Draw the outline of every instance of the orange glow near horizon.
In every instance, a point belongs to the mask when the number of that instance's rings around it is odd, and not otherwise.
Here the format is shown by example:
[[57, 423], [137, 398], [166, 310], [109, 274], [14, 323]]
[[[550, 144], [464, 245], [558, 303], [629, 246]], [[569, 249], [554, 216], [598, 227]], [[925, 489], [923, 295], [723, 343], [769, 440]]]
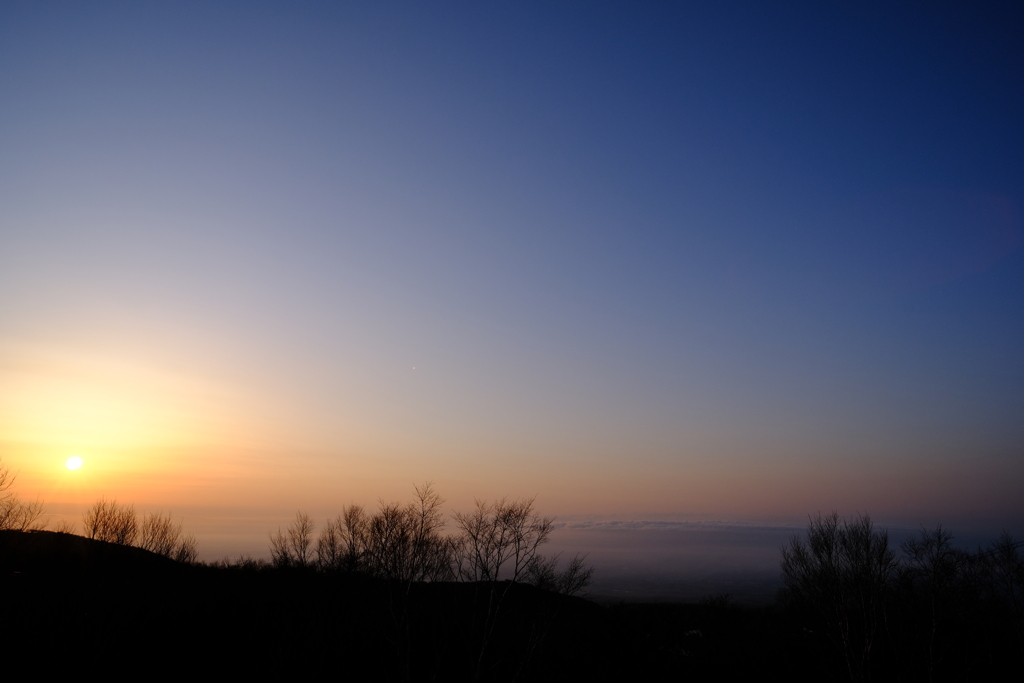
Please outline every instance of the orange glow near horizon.
[[[453, 510], [471, 509], [474, 499], [535, 497], [543, 514], [616, 516], [697, 515], [728, 519], [803, 518], [809, 513], [837, 508], [881, 514], [925, 515], [931, 510], [969, 511], [985, 500], [1012, 499], [1010, 482], [1019, 481], [1019, 470], [972, 474], [941, 463], [910, 460], [886, 465], [881, 452], [869, 456], [765, 443], [737, 431], [693, 431], [635, 444], [628, 433], [611, 441], [583, 434], [544, 433], [524, 436], [504, 431], [441, 429], [431, 423], [419, 430], [368, 409], [356, 415], [366, 423], [337, 430], [318, 404], [298, 412], [284, 396], [249, 386], [232, 391], [215, 382], [132, 363], [38, 349], [7, 348], [0, 371], [0, 461], [18, 475], [18, 495], [52, 504], [87, 505], [104, 498], [157, 507], [205, 506], [272, 509], [305, 509], [333, 514], [352, 502], [373, 508], [379, 500], [407, 500], [414, 484], [431, 481]], [[975, 493], [970, 501], [957, 493], [970, 486]], [[623, 452], [636, 458], [623, 468]], [[71, 467], [73, 457], [82, 459], [78, 469]], [[925, 481], [918, 474], [926, 468], [931, 476]]]
[[286, 437], [272, 433], [272, 420], [232, 392], [212, 382], [153, 369], [142, 364], [43, 349], [9, 348], [0, 368], [0, 460], [19, 475], [18, 487], [23, 495], [36, 495], [54, 502], [85, 503], [104, 496], [139, 502], [210, 498], [212, 488], [236, 489], [239, 483], [269, 477], [280, 478], [281, 465], [258, 455], [273, 443], [279, 453]]

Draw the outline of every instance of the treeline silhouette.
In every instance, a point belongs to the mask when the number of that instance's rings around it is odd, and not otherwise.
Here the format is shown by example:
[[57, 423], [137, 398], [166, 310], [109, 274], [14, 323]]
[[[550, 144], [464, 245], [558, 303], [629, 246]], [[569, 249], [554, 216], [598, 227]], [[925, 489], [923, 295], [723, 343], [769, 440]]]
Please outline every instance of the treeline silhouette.
[[[197, 561], [198, 545], [194, 535], [183, 533], [182, 522], [175, 523], [169, 515], [158, 512], [145, 515], [140, 522], [132, 505], [120, 505], [115, 501], [100, 499], [82, 515], [87, 538], [125, 546], [135, 546], [164, 557], [188, 564]], [[73, 533], [72, 525], [61, 525], [56, 531], [67, 533]]]
[[721, 593], [692, 604], [595, 603], [580, 597], [593, 573], [581, 555], [563, 563], [540, 552], [552, 531], [552, 520], [535, 513], [533, 499], [478, 502], [472, 511], [444, 517], [441, 498], [426, 484], [406, 503], [382, 503], [373, 512], [351, 505], [319, 528], [305, 512], [270, 535], [270, 560], [241, 557], [212, 563], [196, 562], [195, 543], [169, 515], [137, 516], [133, 507], [100, 500], [83, 514], [84, 537], [65, 522], [55, 532], [42, 530], [40, 502], [31, 524], [17, 501], [3, 509], [16, 510], [0, 530], [0, 644], [27, 661], [45, 662], [48, 671], [78, 675], [130, 670], [192, 677], [199, 665], [214, 675], [299, 678], [327, 677], [374, 681], [647, 681], [776, 679], [854, 681], [937, 681], [992, 680], [1021, 662], [1024, 573], [1021, 545], [1005, 534], [986, 548], [968, 551], [955, 547], [946, 529], [923, 530], [897, 548], [865, 515], [842, 521], [837, 514], [813, 517], [806, 532], [782, 549], [783, 588], [775, 605], [745, 608]]
[[[321, 676], [336, 670], [340, 657], [356, 679], [398, 681], [425, 680], [533, 680], [564, 672], [570, 661], [589, 646], [576, 640], [593, 630], [580, 622], [582, 615], [599, 607], [575, 597], [588, 583], [593, 572], [580, 555], [560, 566], [559, 557], [545, 557], [538, 551], [550, 536], [552, 520], [535, 513], [532, 499], [478, 503], [473, 512], [454, 515], [454, 533], [444, 533], [443, 500], [426, 484], [409, 503], [382, 503], [374, 513], [352, 505], [318, 531], [309, 515], [299, 512], [289, 528], [271, 535], [271, 561], [242, 558], [205, 564], [196, 561], [196, 542], [168, 514], [137, 515], [133, 506], [101, 499], [83, 513], [83, 537], [66, 521], [50, 532], [43, 521], [0, 531], [0, 578], [6, 601], [0, 640], [72, 672], [168, 661], [168, 649], [220, 666], [255, 675]], [[53, 634], [44, 643], [32, 636], [42, 632]]]
[[407, 504], [382, 502], [376, 514], [368, 514], [361, 506], [351, 505], [325, 526], [314, 539], [315, 525], [310, 515], [299, 511], [286, 532], [280, 529], [270, 537], [271, 564], [277, 568], [312, 569], [327, 573], [359, 573], [391, 581], [412, 582], [463, 581], [493, 584], [503, 581], [510, 583], [523, 582], [564, 595], [577, 595], [590, 583], [593, 571], [578, 554], [560, 569], [559, 556], [545, 557], [538, 551], [549, 539], [553, 520], [534, 513], [534, 499], [513, 500], [504, 499], [491, 503], [478, 501], [473, 511], [453, 515], [457, 534], [442, 534], [446, 523], [440, 507], [446, 502], [435, 492], [430, 484], [415, 487], [415, 499]]
[[959, 681], [994, 680], [1018, 665], [1024, 655], [1022, 620], [1024, 616], [1024, 562], [1020, 550], [1022, 545], [1005, 533], [986, 548], [972, 552], [954, 547], [952, 535], [944, 528], [924, 529], [901, 545], [900, 555], [889, 544], [887, 531], [875, 529], [868, 515], [843, 520], [835, 513], [811, 519], [805, 539], [796, 538], [782, 550], [782, 573], [785, 586], [779, 598], [791, 618], [800, 625], [805, 653], [815, 658], [822, 672], [837, 680]]
[[[454, 514], [456, 534], [444, 534], [443, 500], [429, 483], [415, 487], [415, 497], [410, 503], [382, 503], [373, 515], [357, 505], [350, 505], [315, 536], [315, 524], [309, 515], [300, 511], [286, 531], [279, 530], [270, 536], [271, 569], [370, 579], [383, 584], [387, 607], [383, 635], [392, 646], [390, 658], [405, 680], [422, 666], [454, 673], [445, 653], [462, 650], [460, 675], [468, 680], [494, 680], [497, 671], [509, 672], [513, 681], [527, 672], [567, 598], [579, 594], [590, 582], [594, 570], [578, 554], [561, 568], [558, 556], [544, 557], [538, 549], [549, 540], [553, 519], [536, 514], [533, 499], [478, 502], [472, 512]], [[439, 633], [427, 636], [430, 620], [455, 608], [462, 614]], [[260, 569], [260, 565], [244, 558], [236, 565]], [[434, 644], [423, 648], [425, 637]], [[409, 634], [419, 632], [415, 641]]]

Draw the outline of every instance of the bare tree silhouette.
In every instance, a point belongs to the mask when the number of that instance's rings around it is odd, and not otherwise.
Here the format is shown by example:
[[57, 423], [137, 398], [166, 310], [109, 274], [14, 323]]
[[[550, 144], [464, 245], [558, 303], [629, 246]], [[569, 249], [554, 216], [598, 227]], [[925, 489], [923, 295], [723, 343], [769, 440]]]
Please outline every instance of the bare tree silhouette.
[[299, 511], [285, 534], [279, 528], [276, 535], [271, 535], [271, 553], [274, 566], [281, 567], [296, 567], [303, 568], [311, 566], [313, 562], [313, 533], [315, 526], [311, 517], [307, 514]]
[[455, 513], [454, 519], [462, 535], [457, 562], [459, 577], [469, 581], [497, 581], [503, 579], [514, 581], [520, 580], [531, 566], [537, 561], [539, 547], [547, 542], [553, 520], [549, 518], [543, 518], [533, 512], [534, 498], [513, 501], [503, 500], [490, 504], [484, 501], [477, 501], [475, 510], [470, 513]]
[[343, 512], [342, 539], [343, 567], [348, 571], [356, 571], [362, 568], [368, 541], [368, 519], [362, 507], [357, 505], [351, 505]]
[[46, 525], [45, 521], [40, 521], [44, 511], [43, 501], [23, 502], [11, 491], [16, 479], [16, 475], [0, 461], [0, 530], [22, 530], [43, 529]]
[[176, 561], [184, 563], [193, 564], [198, 561], [198, 542], [194, 535], [188, 534], [183, 537], [173, 556]]
[[114, 500], [108, 502], [102, 498], [84, 513], [83, 520], [86, 532], [89, 538], [122, 545], [133, 545], [140, 529], [133, 505], [120, 505]]
[[1024, 559], [1019, 551], [1023, 544], [1016, 542], [1008, 532], [1004, 531], [998, 540], [993, 542], [988, 552], [982, 555], [995, 597], [1008, 605], [1015, 632], [1018, 656], [1024, 655], [1024, 600]]
[[415, 487], [415, 501], [405, 505], [398, 503], [381, 503], [378, 512], [369, 519], [366, 528], [366, 567], [370, 573], [386, 579], [404, 582], [445, 580], [451, 578], [452, 542], [439, 533], [445, 524], [441, 510], [444, 500], [427, 484]]
[[862, 680], [869, 675], [869, 660], [884, 618], [886, 588], [898, 567], [894, 552], [889, 548], [887, 532], [875, 532], [869, 516], [863, 515], [849, 521], [840, 521], [837, 512], [827, 516], [818, 515], [809, 522], [806, 543], [796, 536], [788, 546], [782, 549], [782, 571], [787, 600], [805, 610], [841, 654], [846, 673], [853, 680]]
[[901, 546], [903, 557], [899, 573], [900, 606], [904, 608], [899, 644], [908, 661], [904, 665], [925, 670], [928, 680], [934, 680], [937, 668], [942, 665], [945, 650], [943, 641], [949, 634], [949, 622], [963, 617], [965, 603], [980, 592], [977, 556], [952, 546], [952, 534], [940, 525], [933, 530], [923, 529], [915, 536], [906, 540]]
[[296, 518], [288, 532], [288, 540], [297, 566], [306, 567], [310, 565], [312, 558], [313, 533], [315, 526], [311, 518], [306, 513], [297, 513]]
[[139, 547], [163, 556], [171, 556], [181, 534], [181, 524], [174, 524], [170, 516], [159, 513], [152, 513], [145, 516], [141, 528], [141, 537]]
[[537, 555], [527, 568], [525, 581], [539, 588], [568, 596], [578, 595], [590, 584], [594, 573], [594, 568], [586, 563], [586, 555], [577, 554], [568, 563], [564, 569], [559, 570], [560, 555], [555, 555], [549, 558]]
[[[411, 589], [415, 582], [434, 582], [452, 578], [451, 540], [440, 534], [445, 522], [441, 509], [444, 501], [433, 489], [429, 482], [421, 486], [415, 486], [415, 499], [407, 504], [381, 502], [378, 512], [365, 521], [365, 547], [362, 565], [367, 573], [387, 581], [388, 611], [388, 629], [384, 634], [393, 649], [393, 655], [405, 681], [411, 679], [413, 642], [411, 636]], [[351, 515], [346, 514], [346, 526], [353, 531], [361, 525], [361, 511], [350, 507]], [[442, 648], [434, 654], [440, 656]]]
[[341, 515], [334, 520], [328, 520], [317, 539], [316, 550], [316, 565], [319, 570], [327, 572], [334, 572], [341, 571], [343, 566], [344, 546], [343, 536], [345, 527]]
[[350, 505], [344, 512], [333, 520], [329, 520], [318, 537], [316, 549], [316, 564], [319, 569], [326, 572], [351, 572], [363, 570], [367, 548], [368, 519], [359, 505]]
[[[454, 543], [455, 574], [462, 580], [474, 583], [483, 590], [477, 592], [478, 599], [484, 602], [481, 620], [473, 628], [477, 635], [473, 680], [481, 680], [487, 676], [488, 666], [494, 667], [498, 662], [488, 663], [495, 645], [495, 637], [500, 623], [507, 618], [509, 594], [517, 583], [528, 582], [546, 590], [553, 590], [567, 596], [580, 592], [590, 581], [594, 570], [585, 564], [583, 557], [576, 555], [563, 572], [557, 570], [558, 556], [548, 559], [539, 554], [540, 547], [547, 541], [552, 529], [553, 519], [535, 514], [534, 498], [509, 501], [505, 499], [492, 503], [477, 500], [475, 509], [469, 513], [455, 513], [454, 520], [461, 533]], [[517, 677], [524, 672], [537, 648], [545, 637], [556, 615], [557, 608], [533, 614], [530, 636], [511, 661], [504, 663], [516, 671]]]
[[151, 513], [145, 517], [141, 526], [141, 539], [138, 547], [184, 563], [195, 563], [197, 556], [197, 543], [194, 535], [184, 535], [181, 522], [175, 524], [169, 514]]

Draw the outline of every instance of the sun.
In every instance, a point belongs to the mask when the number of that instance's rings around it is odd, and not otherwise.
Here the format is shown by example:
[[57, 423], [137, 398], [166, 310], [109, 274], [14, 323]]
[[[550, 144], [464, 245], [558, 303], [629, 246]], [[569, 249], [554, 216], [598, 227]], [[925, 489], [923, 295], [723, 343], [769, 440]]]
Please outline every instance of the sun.
[[77, 470], [82, 467], [83, 462], [82, 458], [78, 456], [73, 456], [68, 458], [65, 464], [66, 468], [70, 470]]

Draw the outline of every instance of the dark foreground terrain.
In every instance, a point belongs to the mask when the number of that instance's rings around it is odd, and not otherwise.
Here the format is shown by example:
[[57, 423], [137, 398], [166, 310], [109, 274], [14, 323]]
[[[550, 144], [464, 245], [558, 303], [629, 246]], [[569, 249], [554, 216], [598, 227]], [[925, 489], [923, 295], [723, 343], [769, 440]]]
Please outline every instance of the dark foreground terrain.
[[9, 654], [31, 659], [48, 672], [120, 674], [159, 670], [175, 676], [211, 671], [233, 676], [339, 677], [355, 680], [560, 680], [668, 680], [758, 676], [774, 670], [798, 678], [809, 672], [807, 663], [787, 657], [795, 635], [773, 609], [739, 609], [723, 605], [604, 605], [542, 591], [527, 585], [450, 583], [400, 585], [362, 577], [251, 567], [186, 566], [143, 551], [66, 534], [0, 531], [0, 563], [3, 599], [0, 640]]
[[360, 681], [522, 681], [837, 680], [990, 680], [1003, 665], [1013, 665], [1017, 650], [1014, 633], [1002, 628], [1006, 642], [987, 649], [966, 641], [972, 652], [946, 652], [949, 663], [940, 670], [889, 668], [884, 658], [865, 675], [846, 670], [834, 646], [793, 609], [737, 607], [722, 596], [694, 604], [601, 604], [544, 591], [525, 584], [449, 582], [421, 583], [388, 582], [359, 575], [272, 568], [256, 563], [216, 566], [182, 564], [142, 550], [59, 533], [0, 531], [0, 642], [9, 662], [17, 658], [33, 661], [32, 670], [52, 674], [98, 674], [116, 678], [162, 672], [170, 676], [190, 676], [206, 672], [232, 677], [337, 678]]

